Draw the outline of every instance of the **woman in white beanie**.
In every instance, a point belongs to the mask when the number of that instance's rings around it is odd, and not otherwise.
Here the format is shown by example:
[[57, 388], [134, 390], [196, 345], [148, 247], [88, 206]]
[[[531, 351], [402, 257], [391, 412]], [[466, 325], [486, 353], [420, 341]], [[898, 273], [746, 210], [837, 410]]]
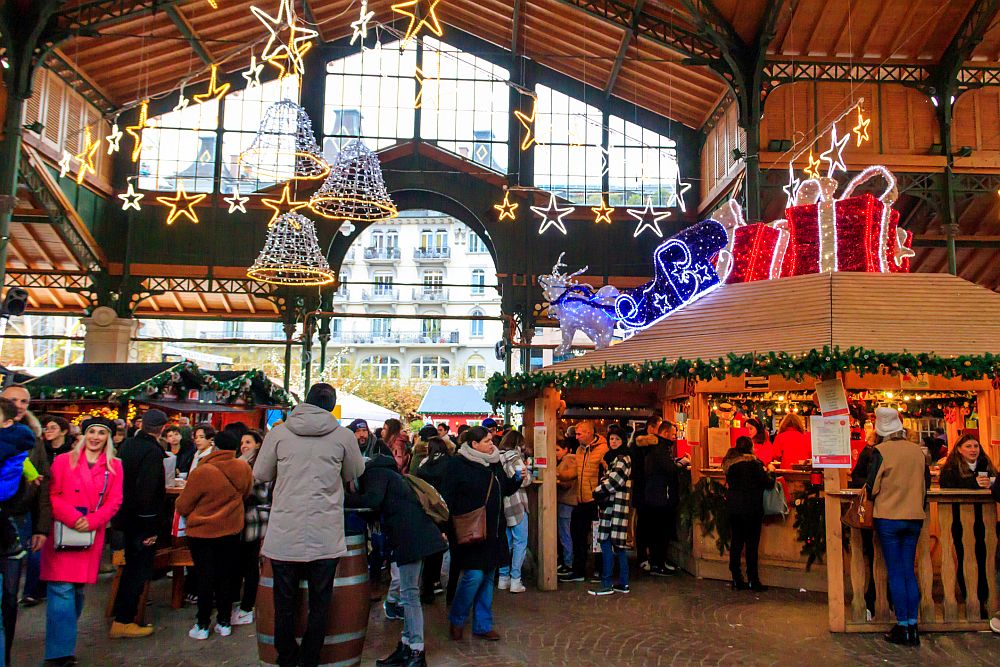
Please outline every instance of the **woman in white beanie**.
[[917, 543], [925, 516], [926, 490], [930, 484], [930, 475], [923, 452], [918, 444], [908, 439], [898, 412], [892, 408], [880, 407], [875, 410], [876, 445], [873, 452], [866, 485], [870, 496], [874, 502], [874, 525], [882, 547], [888, 572], [889, 588], [898, 623], [883, 637], [891, 643], [913, 646], [919, 645], [917, 622], [920, 596], [917, 579], [914, 573]]

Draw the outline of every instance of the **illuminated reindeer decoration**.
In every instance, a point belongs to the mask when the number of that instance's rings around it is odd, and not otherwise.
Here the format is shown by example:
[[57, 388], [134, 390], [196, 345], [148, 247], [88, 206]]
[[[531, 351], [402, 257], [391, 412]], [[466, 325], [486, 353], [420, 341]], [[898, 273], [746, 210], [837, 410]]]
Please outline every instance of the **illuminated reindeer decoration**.
[[598, 349], [607, 348], [611, 343], [616, 322], [614, 303], [620, 294], [614, 286], [606, 285], [595, 292], [591, 284], [577, 284], [574, 279], [588, 270], [588, 266], [570, 274], [561, 273], [559, 268], [567, 266], [561, 261], [565, 253], [561, 253], [550, 274], [539, 276], [538, 280], [543, 290], [544, 296], [549, 303], [548, 314], [559, 321], [562, 338], [561, 344], [555, 351], [556, 356], [565, 354], [570, 350], [575, 332], [581, 331], [591, 338]]

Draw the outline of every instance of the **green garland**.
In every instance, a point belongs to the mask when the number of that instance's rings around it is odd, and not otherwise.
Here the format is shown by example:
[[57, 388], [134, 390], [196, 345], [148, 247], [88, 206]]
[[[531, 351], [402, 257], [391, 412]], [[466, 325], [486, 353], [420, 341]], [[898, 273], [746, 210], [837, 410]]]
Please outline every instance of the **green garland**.
[[804, 354], [790, 354], [783, 352], [771, 352], [764, 354], [731, 354], [714, 360], [688, 359], [649, 361], [633, 364], [607, 365], [559, 373], [541, 370], [507, 377], [497, 372], [488, 380], [485, 398], [495, 406], [505, 402], [520, 401], [546, 387], [563, 388], [596, 388], [620, 382], [641, 384], [675, 378], [707, 380], [746, 375], [763, 376], [775, 375], [798, 381], [808, 376], [821, 377], [838, 372], [852, 371], [863, 375], [885, 373], [926, 374], [972, 380], [1000, 376], [1000, 354], [966, 355], [945, 358], [925, 353], [883, 353], [859, 347], [851, 347], [846, 350], [827, 346], [820, 350], [813, 350]]
[[726, 486], [707, 477], [703, 477], [693, 488], [688, 484], [689, 492], [685, 494], [682, 487], [679, 509], [680, 521], [683, 528], [690, 529], [697, 520], [700, 524], [703, 537], [715, 532], [716, 536], [716, 543], [720, 556], [731, 547], [731, 528], [729, 514], [726, 504]]
[[822, 485], [818, 485], [807, 482], [804, 488], [794, 493], [792, 497], [795, 518], [793, 526], [796, 530], [797, 539], [802, 545], [800, 554], [807, 557], [806, 568], [807, 572], [817, 560], [822, 564], [826, 549], [825, 502], [822, 493]]

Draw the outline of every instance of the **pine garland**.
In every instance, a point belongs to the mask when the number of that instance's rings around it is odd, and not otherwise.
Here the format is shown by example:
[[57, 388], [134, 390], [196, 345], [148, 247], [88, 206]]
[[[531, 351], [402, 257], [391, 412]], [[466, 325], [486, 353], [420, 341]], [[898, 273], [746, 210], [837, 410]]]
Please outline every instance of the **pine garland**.
[[726, 506], [726, 488], [723, 484], [704, 476], [693, 488], [689, 487], [689, 493], [681, 492], [679, 510], [681, 525], [686, 529], [692, 527], [697, 520], [701, 525], [702, 536], [707, 536], [714, 532], [716, 536], [716, 543], [720, 556], [731, 547], [731, 529], [729, 512]]
[[827, 346], [820, 350], [813, 350], [804, 354], [791, 354], [784, 352], [732, 354], [714, 360], [688, 359], [646, 361], [641, 363], [611, 365], [559, 372], [541, 370], [507, 377], [497, 372], [487, 382], [486, 399], [495, 406], [505, 402], [518, 402], [546, 387], [563, 388], [598, 388], [614, 383], [646, 383], [675, 378], [707, 380], [746, 375], [763, 376], [774, 375], [801, 382], [806, 376], [821, 377], [839, 372], [852, 371], [863, 375], [887, 373], [922, 374], [970, 380], [1000, 377], [1000, 354], [966, 355], [945, 358], [926, 353], [884, 353], [853, 346], [845, 350]]
[[815, 562], [823, 562], [826, 548], [825, 502], [821, 493], [823, 486], [807, 482], [804, 488], [794, 493], [792, 497], [795, 514], [794, 525], [798, 541], [802, 544], [800, 554], [807, 557], [806, 570], [808, 571]]

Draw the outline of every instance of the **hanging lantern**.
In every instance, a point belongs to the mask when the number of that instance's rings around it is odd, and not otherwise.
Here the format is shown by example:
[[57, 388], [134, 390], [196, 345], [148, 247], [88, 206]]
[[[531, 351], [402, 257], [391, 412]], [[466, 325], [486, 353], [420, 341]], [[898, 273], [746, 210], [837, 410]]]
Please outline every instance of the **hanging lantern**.
[[303, 286], [318, 286], [333, 283], [336, 277], [319, 247], [314, 223], [306, 217], [294, 212], [288, 212], [278, 217], [269, 228], [264, 247], [257, 259], [247, 273], [250, 278], [271, 284]]
[[378, 157], [358, 139], [347, 142], [321, 188], [311, 197], [309, 207], [314, 213], [330, 219], [370, 222], [398, 217], [398, 212], [386, 189]]
[[247, 171], [246, 177], [279, 182], [290, 180], [315, 180], [325, 177], [330, 171], [330, 166], [324, 159], [313, 134], [311, 119], [303, 108], [290, 100], [285, 99], [271, 105], [266, 111], [257, 133], [249, 148], [239, 155], [240, 172]]

